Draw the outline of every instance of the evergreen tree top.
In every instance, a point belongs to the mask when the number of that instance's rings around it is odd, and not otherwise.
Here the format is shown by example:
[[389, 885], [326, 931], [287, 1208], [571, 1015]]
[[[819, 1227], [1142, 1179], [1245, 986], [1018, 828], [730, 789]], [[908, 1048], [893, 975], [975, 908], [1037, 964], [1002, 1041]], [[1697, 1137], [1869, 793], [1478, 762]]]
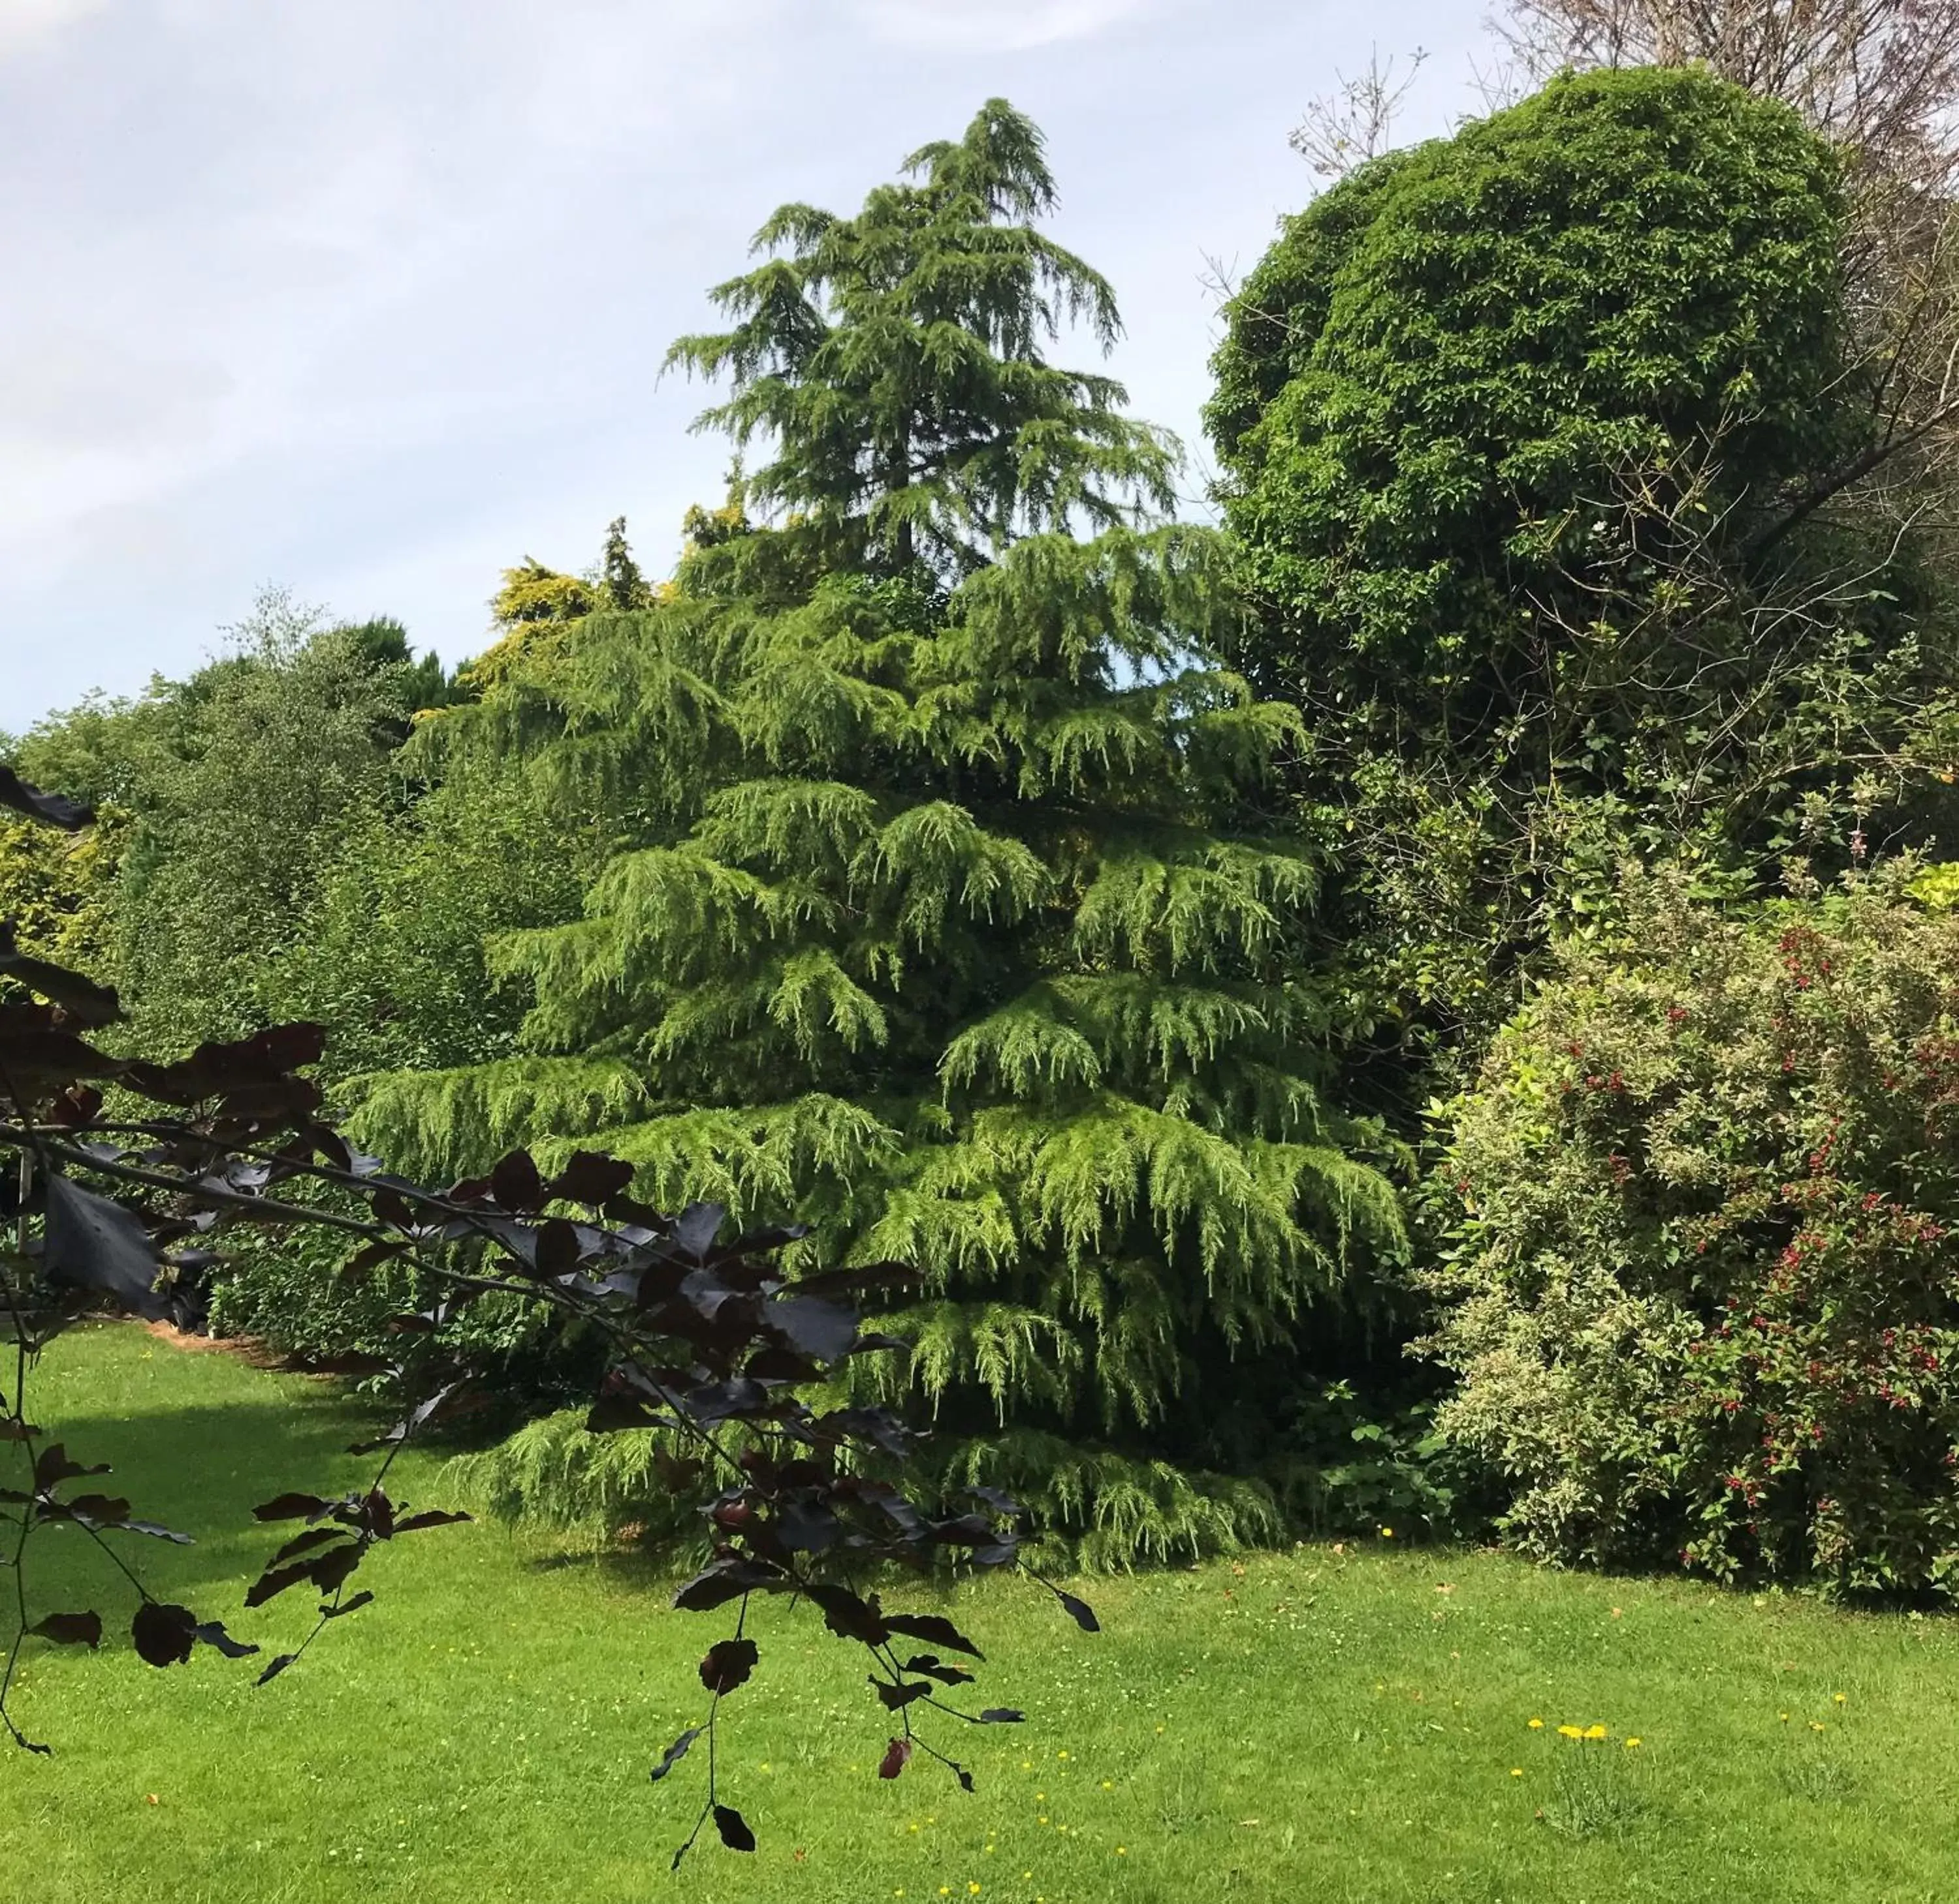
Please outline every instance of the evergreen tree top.
[[747, 498], [815, 541], [825, 560], [903, 572], [918, 563], [947, 581], [992, 560], [1014, 536], [1083, 523], [1100, 529], [1169, 509], [1178, 451], [1173, 438], [1120, 414], [1126, 392], [1110, 377], [1053, 367], [1043, 353], [1071, 324], [1084, 324], [1106, 355], [1122, 328], [1113, 290], [1086, 262], [1033, 228], [1057, 199], [1039, 129], [1002, 100], [988, 102], [959, 141], [928, 144], [906, 160], [903, 179], [876, 188], [852, 218], [797, 203], [779, 207], [757, 232], [752, 249], [768, 260], [711, 294], [733, 328], [681, 338], [667, 363], [732, 386], [729, 401], [703, 413], [696, 427], [725, 429], [741, 447], [760, 440], [773, 455], [747, 481]]

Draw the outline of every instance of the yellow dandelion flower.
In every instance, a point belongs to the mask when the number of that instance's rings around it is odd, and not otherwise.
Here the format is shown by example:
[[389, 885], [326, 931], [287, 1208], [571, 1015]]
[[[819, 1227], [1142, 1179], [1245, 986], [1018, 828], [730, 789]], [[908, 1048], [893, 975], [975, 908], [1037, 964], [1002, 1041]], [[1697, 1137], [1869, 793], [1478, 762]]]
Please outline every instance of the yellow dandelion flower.
[[951, 1888], [949, 1885], [942, 1885], [938, 1889], [938, 1895], [943, 1896], [951, 1895]]
[[1782, 1722], [1786, 1723], [1789, 1721], [1790, 1715], [1787, 1711], [1779, 1712], [1779, 1718]]
[[1383, 1526], [1379, 1530], [1381, 1538], [1391, 1539], [1394, 1537], [1392, 1527]]
[[1606, 1727], [1602, 1724], [1595, 1724], [1586, 1730], [1583, 1735], [1587, 1741], [1603, 1741], [1608, 1736]]
[[1101, 1782], [1101, 1788], [1105, 1791], [1112, 1790], [1113, 1781], [1106, 1779]]
[[1513, 1768], [1510, 1775], [1513, 1778], [1520, 1778], [1524, 1776], [1522, 1769], [1519, 1768]]
[[1527, 1722], [1529, 1728], [1534, 1730], [1543, 1729], [1545, 1722], [1540, 1717], [1533, 1717]]
[[1068, 1760], [1070, 1755], [1068, 1750], [1064, 1748], [1057, 1752], [1057, 1760]]
[[1642, 1739], [1637, 1736], [1630, 1736], [1623, 1742], [1625, 1748], [1630, 1750], [1636, 1750], [1640, 1747], [1643, 1743]]
[[978, 1881], [970, 1881], [967, 1888], [969, 1895], [977, 1895], [982, 1892], [982, 1885]]
[[1047, 1824], [1049, 1821], [1048, 1816], [1043, 1814], [1037, 1817], [1037, 1823], [1044, 1826]]
[[1126, 1855], [1126, 1846], [1119, 1845], [1116, 1848], [1116, 1855]]
[[1839, 1705], [1846, 1702], [1846, 1695], [1840, 1692], [1834, 1695], [1834, 1702]]
[[1584, 1734], [1581, 1728], [1569, 1725], [1562, 1725], [1557, 1728], [1558, 1735], [1574, 1740], [1582, 1739]]
[[1810, 1728], [1812, 1731], [1819, 1732], [1825, 1729], [1824, 1723], [1818, 1722], [1810, 1722]]

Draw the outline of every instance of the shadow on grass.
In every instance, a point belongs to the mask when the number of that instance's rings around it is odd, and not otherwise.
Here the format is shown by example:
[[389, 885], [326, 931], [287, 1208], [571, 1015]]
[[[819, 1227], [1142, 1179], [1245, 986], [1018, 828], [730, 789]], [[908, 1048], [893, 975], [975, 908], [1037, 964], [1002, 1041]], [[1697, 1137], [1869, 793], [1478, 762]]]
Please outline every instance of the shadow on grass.
[[[130, 1534], [103, 1534], [154, 1594], [234, 1609], [270, 1553], [294, 1529], [256, 1522], [253, 1506], [288, 1490], [335, 1496], [372, 1477], [380, 1457], [352, 1457], [348, 1444], [372, 1429], [374, 1417], [324, 1386], [291, 1394], [155, 1409], [132, 1416], [43, 1408], [43, 1426], [79, 1462], [109, 1462], [110, 1473], [76, 1483], [69, 1492], [99, 1491], [129, 1499], [134, 1515], [192, 1537], [188, 1546]], [[114, 1576], [113, 1564], [78, 1530], [53, 1525], [36, 1536], [30, 1553], [37, 1595]]]

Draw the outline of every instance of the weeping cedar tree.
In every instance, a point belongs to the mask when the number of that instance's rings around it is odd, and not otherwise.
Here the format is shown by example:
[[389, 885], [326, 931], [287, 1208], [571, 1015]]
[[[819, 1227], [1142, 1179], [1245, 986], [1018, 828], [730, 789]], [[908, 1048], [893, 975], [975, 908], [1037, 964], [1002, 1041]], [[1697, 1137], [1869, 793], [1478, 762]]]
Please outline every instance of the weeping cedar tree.
[[1294, 218], [1233, 301], [1208, 418], [1226, 475], [1222, 500], [1264, 611], [1229, 658], [1261, 687], [1307, 709], [1317, 744], [1309, 791], [1363, 839], [1341, 916], [1361, 964], [1413, 1001], [1446, 1036], [1501, 1019], [1526, 969], [1560, 924], [1611, 903], [1621, 857], [1688, 858], [1704, 881], [1745, 890], [1792, 850], [1847, 855], [1856, 827], [1927, 833], [1947, 747], [1927, 722], [1955, 685], [1950, 614], [1929, 589], [1910, 535], [1869, 493], [1890, 443], [1873, 419], [1885, 379], [1853, 349], [1843, 287], [1843, 207], [1839, 157], [1789, 109], [1700, 71], [1640, 70], [1568, 75], [1485, 122], [1365, 166]]
[[[1340, 1114], [1326, 1084], [1344, 1033], [1339, 997], [1316, 976], [1313, 857], [1260, 801], [1300, 731], [1297, 715], [1203, 662], [1234, 612], [1222, 546], [1202, 532], [1114, 527], [1087, 543], [1056, 532], [1085, 491], [1021, 484], [1023, 469], [1091, 469], [1114, 440], [1160, 467], [1157, 440], [1086, 405], [988, 409], [965, 393], [1017, 389], [1044, 306], [1035, 275], [1018, 275], [1018, 312], [986, 304], [912, 323], [896, 361], [945, 379], [900, 405], [935, 417], [935, 472], [901, 498], [878, 485], [887, 414], [850, 381], [892, 310], [849, 279], [833, 286], [842, 319], [773, 417], [780, 457], [754, 489], [799, 506], [782, 529], [706, 517], [673, 595], [638, 614], [595, 614], [443, 728], [452, 747], [517, 747], [540, 776], [618, 814], [621, 843], [573, 922], [497, 939], [492, 963], [535, 989], [522, 1054], [493, 1065], [368, 1080], [359, 1128], [430, 1169], [472, 1169], [514, 1142], [595, 1143], [637, 1165], [643, 1189], [716, 1198], [741, 1215], [791, 1208], [813, 1229], [795, 1253], [803, 1268], [903, 1258], [923, 1277], [922, 1293], [875, 1319], [908, 1353], [857, 1383], [930, 1398], [947, 1479], [1013, 1487], [1091, 1565], [1270, 1535], [1278, 1528], [1269, 1421], [1237, 1424], [1257, 1367], [1297, 1381], [1300, 1340], [1354, 1314], [1402, 1237], [1376, 1131]], [[929, 148], [926, 193], [874, 195], [880, 242], [837, 252], [877, 282], [905, 277], [883, 247], [900, 233], [960, 258], [980, 252], [999, 203], [1039, 206], [1052, 195], [1030, 127], [994, 106], [960, 148]], [[781, 379], [745, 357], [725, 419]], [[1049, 529], [1007, 547], [1014, 512]], [[843, 379], [837, 403], [820, 401], [824, 363]]]

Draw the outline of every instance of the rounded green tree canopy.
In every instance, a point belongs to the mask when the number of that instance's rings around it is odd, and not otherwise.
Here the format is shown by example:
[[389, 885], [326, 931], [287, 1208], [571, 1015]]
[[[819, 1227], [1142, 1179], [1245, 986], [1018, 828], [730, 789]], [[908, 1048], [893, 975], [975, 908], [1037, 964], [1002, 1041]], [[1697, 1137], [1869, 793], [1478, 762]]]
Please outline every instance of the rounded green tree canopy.
[[1565, 75], [1514, 109], [1364, 167], [1296, 217], [1232, 302], [1208, 421], [1226, 473], [1225, 508], [1278, 617], [1263, 635], [1265, 686], [1295, 691], [1300, 677], [1409, 702], [1501, 700], [1502, 658], [1561, 584], [1615, 471], [1656, 468], [1697, 446], [1719, 445], [1719, 503], [1757, 498], [1838, 456], [1852, 417], [1839, 349], [1841, 204], [1835, 157], [1789, 110], [1699, 71], [1646, 69]]

